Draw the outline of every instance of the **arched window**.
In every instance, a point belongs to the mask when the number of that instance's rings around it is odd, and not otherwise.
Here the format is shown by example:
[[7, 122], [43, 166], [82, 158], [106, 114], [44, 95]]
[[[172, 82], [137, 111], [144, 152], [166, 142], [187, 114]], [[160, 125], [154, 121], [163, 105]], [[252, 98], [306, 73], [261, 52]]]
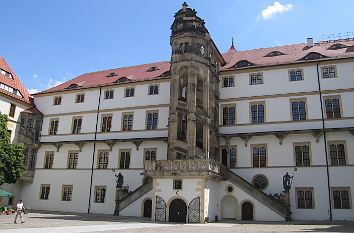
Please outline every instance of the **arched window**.
[[325, 58], [327, 57], [322, 55], [322, 54], [315, 52], [310, 52], [309, 54], [299, 60], [315, 60]]
[[282, 52], [278, 51], [273, 51], [264, 56], [267, 57], [273, 57], [277, 56], [286, 55]]
[[235, 66], [233, 67], [237, 68], [241, 68], [255, 65], [246, 60], [242, 60], [238, 62], [237, 62]]
[[335, 44], [329, 47], [328, 50], [336, 50], [341, 49], [349, 47], [347, 46], [342, 44], [336, 43], [338, 44]]

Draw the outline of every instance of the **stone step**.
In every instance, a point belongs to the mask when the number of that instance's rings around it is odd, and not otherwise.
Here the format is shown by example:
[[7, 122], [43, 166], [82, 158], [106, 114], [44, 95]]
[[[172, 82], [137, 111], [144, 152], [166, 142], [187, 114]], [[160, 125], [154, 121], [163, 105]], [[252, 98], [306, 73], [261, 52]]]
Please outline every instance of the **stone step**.
[[149, 181], [140, 186], [132, 192], [130, 193], [122, 199], [120, 200], [119, 205], [119, 211], [120, 211], [124, 209], [141, 197], [148, 192], [152, 190], [153, 185], [152, 184], [152, 180], [149, 180]]

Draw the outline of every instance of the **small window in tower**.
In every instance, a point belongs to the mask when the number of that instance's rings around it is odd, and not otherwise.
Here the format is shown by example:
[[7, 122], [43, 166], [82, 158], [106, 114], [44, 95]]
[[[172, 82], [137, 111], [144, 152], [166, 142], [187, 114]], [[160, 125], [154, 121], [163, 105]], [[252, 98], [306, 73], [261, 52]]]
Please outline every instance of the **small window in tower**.
[[181, 190], [182, 188], [182, 180], [173, 180], [173, 189], [176, 190]]

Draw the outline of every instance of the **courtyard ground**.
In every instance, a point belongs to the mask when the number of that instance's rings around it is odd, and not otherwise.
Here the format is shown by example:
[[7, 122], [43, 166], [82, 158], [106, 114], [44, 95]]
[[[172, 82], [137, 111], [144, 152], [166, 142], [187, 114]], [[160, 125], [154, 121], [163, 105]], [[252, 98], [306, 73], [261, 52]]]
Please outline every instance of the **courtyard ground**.
[[63, 233], [68, 232], [72, 233], [85, 232], [96, 232], [143, 233], [171, 233], [175, 232], [192, 233], [221, 233], [238, 232], [247, 233], [252, 232], [263, 233], [270, 232], [274, 233], [293, 232], [354, 232], [354, 222], [292, 222], [288, 223], [270, 222], [265, 223], [243, 222], [237, 222], [233, 221], [201, 224], [187, 224], [155, 223], [146, 219], [136, 218], [117, 217], [112, 215], [82, 214], [78, 214], [54, 212], [35, 212], [25, 216], [25, 223], [13, 224], [15, 215], [0, 215], [0, 233], [4, 232], [15, 233]]

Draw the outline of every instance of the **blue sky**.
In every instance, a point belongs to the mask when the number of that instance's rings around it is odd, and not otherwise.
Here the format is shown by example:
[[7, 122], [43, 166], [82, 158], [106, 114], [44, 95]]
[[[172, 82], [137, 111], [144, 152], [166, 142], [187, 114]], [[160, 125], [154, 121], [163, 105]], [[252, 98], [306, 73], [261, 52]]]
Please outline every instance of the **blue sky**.
[[[0, 56], [4, 57], [30, 91], [43, 90], [84, 73], [113, 68], [169, 60], [171, 51], [169, 43], [170, 29], [174, 13], [180, 9], [183, 0], [131, 0], [127, 1], [109, 0], [33, 0], [29, 1], [21, 0], [1, 0], [1, 12], [2, 16], [0, 46]], [[323, 39], [323, 34], [338, 37], [338, 33], [342, 33], [342, 37], [348, 32], [354, 32], [354, 0], [277, 0], [189, 0], [187, 5], [197, 10], [199, 16], [204, 19], [211, 36], [221, 52], [225, 52], [229, 49], [232, 36], [236, 36], [236, 46], [238, 50], [244, 50], [305, 42], [307, 37], [314, 37], [316, 41]]]

